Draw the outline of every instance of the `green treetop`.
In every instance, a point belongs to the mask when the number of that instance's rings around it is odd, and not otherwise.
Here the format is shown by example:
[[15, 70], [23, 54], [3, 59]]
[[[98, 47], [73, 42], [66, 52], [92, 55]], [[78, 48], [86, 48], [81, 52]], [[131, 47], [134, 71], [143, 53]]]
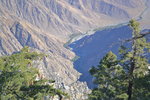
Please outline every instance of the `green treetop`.
[[0, 100], [41, 100], [44, 96], [48, 96], [52, 97], [56, 95], [57, 95], [61, 98], [59, 99], [61, 100], [63, 96], [66, 96], [66, 94], [61, 91], [57, 89], [53, 88], [53, 85], [48, 85], [53, 82], [52, 81], [45, 79], [39, 79], [37, 80], [38, 75], [40, 75], [40, 74], [37, 68], [34, 68], [32, 65], [32, 61], [35, 60], [42, 58], [44, 56], [43, 54], [39, 54], [35, 52], [29, 52], [29, 51], [28, 47], [26, 47], [22, 49], [20, 53], [17, 53], [10, 56], [5, 56], [0, 58]]
[[[134, 37], [139, 37], [141, 36], [140, 32], [139, 23], [137, 21], [133, 20], [131, 20], [129, 24], [129, 25], [133, 31], [132, 34], [133, 37], [131, 38], [135, 38], [135, 39], [131, 40], [131, 42], [132, 48], [128, 49], [130, 48], [124, 47], [122, 46], [120, 50], [121, 51], [120, 54], [122, 59], [121, 60], [121, 64], [124, 68], [124, 70], [126, 70], [128, 85], [128, 90], [127, 92], [128, 96], [128, 100], [137, 99], [143, 100], [147, 100], [150, 96], [149, 94], [148, 96], [150, 90], [147, 87], [141, 84], [146, 83], [150, 80], [140, 81], [141, 79], [145, 79], [149, 73], [148, 74], [149, 69], [148, 68], [149, 64], [148, 59], [149, 53], [150, 43], [148, 43], [145, 37], [139, 38], [137, 38], [137, 39]], [[146, 89], [143, 88], [143, 86], [145, 87]], [[147, 85], [150, 86], [150, 84]], [[142, 87], [140, 87], [141, 85], [142, 85]]]
[[93, 83], [97, 84], [97, 88], [93, 89], [91, 94], [89, 96], [89, 100], [149, 100], [150, 96], [150, 72], [148, 68], [149, 64], [148, 60], [149, 54], [150, 43], [148, 43], [145, 37], [141, 36], [139, 27], [139, 23], [134, 20], [131, 20], [129, 24], [133, 32], [132, 33], [132, 38], [129, 42], [130, 42], [131, 48], [123, 46], [120, 47], [118, 59], [116, 55], [111, 52], [110, 52], [104, 56], [97, 67], [92, 67], [90, 71], [91, 75], [95, 78]]
[[94, 82], [96, 85], [97, 83], [97, 88], [93, 89], [91, 94], [89, 96], [89, 100], [118, 100], [122, 99], [127, 98], [126, 90], [125, 85], [126, 87], [126, 83], [123, 82], [125, 78], [125, 70], [124, 72], [123, 67], [118, 64], [117, 56], [111, 52], [107, 53], [109, 54], [106, 54], [100, 62], [98, 66], [96, 67], [92, 67], [90, 71], [91, 75], [95, 77]]

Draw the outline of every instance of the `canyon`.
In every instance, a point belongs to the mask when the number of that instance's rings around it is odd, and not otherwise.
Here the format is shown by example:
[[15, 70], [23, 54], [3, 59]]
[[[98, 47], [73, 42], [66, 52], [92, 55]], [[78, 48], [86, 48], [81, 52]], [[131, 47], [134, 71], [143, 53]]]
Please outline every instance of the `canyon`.
[[[74, 67], [73, 61], [76, 56], [76, 54], [68, 48], [68, 47], [64, 45], [72, 42], [68, 42], [77, 36], [87, 36], [87, 31], [91, 30], [95, 30], [93, 33], [101, 28], [113, 25], [113, 26], [117, 25], [121, 23], [126, 23], [132, 18], [138, 19], [142, 12], [147, 8], [149, 0], [33, 0], [0, 0], [0, 54], [1, 56], [5, 55], [9, 55], [18, 51], [25, 46], [29, 46], [33, 51], [41, 52], [49, 55], [41, 61], [37, 61], [33, 63], [35, 63], [35, 67], [39, 68], [45, 77], [55, 80], [55, 86], [65, 91], [71, 95], [71, 100], [83, 100], [87, 98], [87, 94], [90, 93], [90, 89], [88, 87], [86, 82], [81, 82], [79, 79], [81, 74]], [[148, 21], [149, 17], [148, 13], [143, 13], [145, 19], [141, 20], [142, 26], [148, 28], [150, 23]], [[111, 37], [115, 39], [113, 35], [106, 36], [111, 38]], [[93, 45], [98, 46], [98, 43]], [[86, 39], [90, 42], [92, 40]], [[87, 54], [85, 52], [81, 54]], [[95, 65], [97, 63], [91, 63]], [[81, 46], [81, 44], [77, 46]]]

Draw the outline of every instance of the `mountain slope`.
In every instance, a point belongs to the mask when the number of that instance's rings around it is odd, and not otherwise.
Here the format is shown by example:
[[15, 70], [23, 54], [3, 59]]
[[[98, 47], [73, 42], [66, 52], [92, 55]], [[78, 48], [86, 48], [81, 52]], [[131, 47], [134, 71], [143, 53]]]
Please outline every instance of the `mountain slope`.
[[61, 38], [67, 38], [70, 34], [75, 33], [83, 32], [95, 27], [104, 26], [109, 24], [118, 23], [121, 21], [127, 20], [140, 14], [140, 13], [144, 8], [144, 2], [141, 0], [130, 0], [101, 0], [75, 0], [77, 1], [71, 0], [38, 0], [34, 1], [30, 0], [1, 0], [0, 3], [1, 8], [4, 14], [6, 11], [9, 16], [12, 16], [21, 19], [21, 20], [25, 20], [39, 28], [48, 32], [50, 32], [56, 36], [60, 37]]

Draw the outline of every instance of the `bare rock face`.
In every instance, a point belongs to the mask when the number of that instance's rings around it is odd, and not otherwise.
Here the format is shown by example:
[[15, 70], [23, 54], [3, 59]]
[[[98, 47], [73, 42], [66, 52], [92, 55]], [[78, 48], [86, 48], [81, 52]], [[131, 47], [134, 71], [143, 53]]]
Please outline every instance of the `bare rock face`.
[[113, 24], [117, 24], [128, 20], [131, 18], [136, 17], [144, 10], [145, 6], [143, 0], [0, 0], [0, 55], [8, 55], [18, 51], [25, 46], [28, 46], [37, 51], [45, 53], [49, 56], [40, 61], [34, 62], [35, 66], [39, 68], [44, 74], [47, 78], [54, 79], [56, 82], [55, 86], [62, 89], [71, 95], [71, 98], [68, 100], [84, 100], [87, 98], [87, 94], [91, 91], [87, 87], [86, 83], [81, 82], [77, 81], [80, 75], [80, 73], [76, 71], [73, 67], [73, 63], [71, 60], [76, 56], [73, 52], [65, 48], [64, 45], [69, 39], [72, 34], [76, 34], [88, 31], [88, 30]]
[[128, 20], [133, 17], [139, 15], [140, 13], [144, 8], [144, 4], [143, 0], [91, 0], [34, 0], [36, 1], [30, 0], [0, 0], [0, 4], [2, 11], [3, 11], [11, 16], [12, 15], [13, 17], [28, 21], [31, 24], [37, 27], [42, 30], [47, 31], [45, 32], [50, 32], [56, 36], [65, 39], [70, 35], [73, 33], [77, 33], [84, 32], [92, 28], [109, 25], [110, 24], [116, 23], [116, 24], [122, 21]]

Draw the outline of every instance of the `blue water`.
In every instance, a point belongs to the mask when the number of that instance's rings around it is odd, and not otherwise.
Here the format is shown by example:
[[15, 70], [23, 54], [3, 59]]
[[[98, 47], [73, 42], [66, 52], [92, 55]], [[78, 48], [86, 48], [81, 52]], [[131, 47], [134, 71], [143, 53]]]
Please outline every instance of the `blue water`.
[[92, 77], [89, 73], [89, 68], [90, 70], [91, 66], [95, 66], [99, 64], [100, 59], [108, 52], [111, 51], [117, 54], [119, 46], [121, 45], [121, 40], [125, 40], [129, 38], [131, 38], [131, 29], [127, 26], [121, 26], [114, 28], [110, 28], [98, 31], [94, 34], [89, 36], [87, 36], [81, 39], [70, 44], [69, 47], [71, 47], [77, 56], [81, 57], [74, 62], [75, 69], [81, 73], [83, 73], [82, 74], [79, 80], [85, 82], [87, 82], [89, 88], [95, 87], [94, 86], [92, 82]]

